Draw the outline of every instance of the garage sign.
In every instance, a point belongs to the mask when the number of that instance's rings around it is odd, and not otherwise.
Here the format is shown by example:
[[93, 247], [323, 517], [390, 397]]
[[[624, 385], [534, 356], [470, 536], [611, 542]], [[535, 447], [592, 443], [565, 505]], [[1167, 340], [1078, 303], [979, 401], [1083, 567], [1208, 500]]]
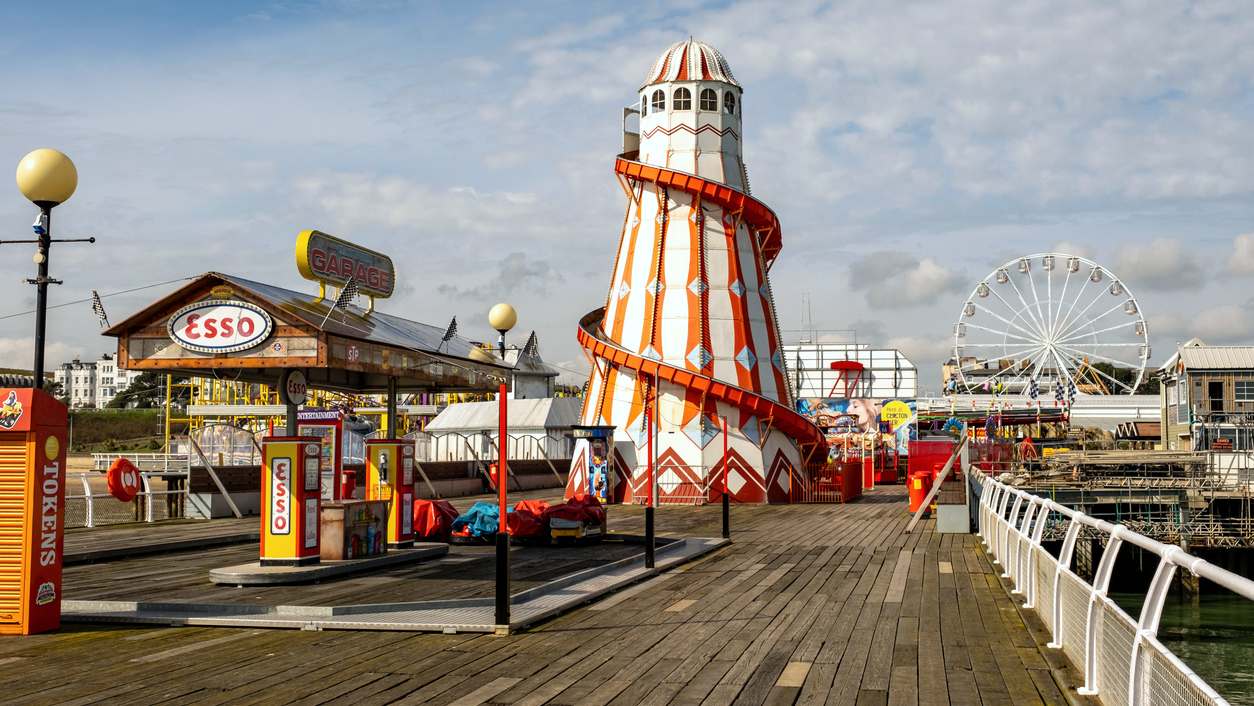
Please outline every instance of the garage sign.
[[395, 267], [389, 257], [315, 230], [301, 232], [298, 238], [295, 252], [299, 272], [307, 279], [338, 287], [353, 279], [356, 283], [360, 292], [378, 298], [389, 298], [395, 289]]
[[227, 353], [245, 350], [261, 344], [273, 331], [273, 319], [259, 307], [246, 302], [211, 300], [194, 303], [179, 310], [170, 319], [167, 326], [170, 337], [180, 345], [189, 350], [207, 353]]

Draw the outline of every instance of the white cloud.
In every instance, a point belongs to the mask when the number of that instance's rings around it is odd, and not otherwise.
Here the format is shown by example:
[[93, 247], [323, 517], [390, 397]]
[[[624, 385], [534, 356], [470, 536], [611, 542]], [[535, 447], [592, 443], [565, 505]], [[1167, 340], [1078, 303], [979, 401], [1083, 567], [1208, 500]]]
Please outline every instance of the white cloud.
[[[34, 336], [23, 338], [0, 338], [0, 367], [21, 369], [29, 371], [33, 366], [34, 344]], [[82, 348], [57, 341], [46, 342], [45, 349], [45, 372], [50, 372], [62, 362], [68, 361], [73, 358], [82, 356], [86, 353]]]
[[1233, 243], [1233, 252], [1225, 258], [1224, 273], [1235, 276], [1243, 276], [1254, 275], [1254, 233], [1249, 233], [1236, 236]]
[[921, 375], [926, 376], [928, 370], [935, 370], [939, 375], [939, 365], [952, 356], [953, 339], [939, 339], [907, 336], [892, 338], [885, 341], [884, 347], [899, 350], [921, 370]]
[[[1187, 316], [1173, 313], [1152, 317], [1148, 320], [1150, 332], [1162, 342], [1158, 345], [1166, 345], [1173, 349], [1175, 341], [1185, 342], [1195, 337], [1199, 338], [1208, 345], [1254, 345], [1254, 300], [1250, 300], [1243, 305], [1229, 304], [1212, 307]], [[1161, 360], [1167, 356], [1157, 356]]]
[[866, 290], [866, 300], [871, 307], [879, 309], [905, 307], [933, 303], [937, 296], [944, 293], [961, 291], [964, 283], [964, 277], [956, 271], [938, 264], [934, 258], [928, 257], [919, 260], [905, 253], [887, 251], [874, 253], [850, 263], [850, 287], [855, 290]]
[[1081, 257], [1086, 259], [1093, 260], [1097, 257], [1097, 249], [1093, 245], [1085, 244], [1080, 244], [1064, 240], [1056, 242], [1050, 252], [1061, 253]]
[[1175, 238], [1159, 238], [1145, 245], [1129, 242], [1121, 243], [1115, 253], [1114, 263], [1116, 274], [1133, 287], [1143, 286], [1147, 288], [1168, 291], [1195, 288], [1205, 280], [1206, 272], [1201, 263], [1184, 243]]

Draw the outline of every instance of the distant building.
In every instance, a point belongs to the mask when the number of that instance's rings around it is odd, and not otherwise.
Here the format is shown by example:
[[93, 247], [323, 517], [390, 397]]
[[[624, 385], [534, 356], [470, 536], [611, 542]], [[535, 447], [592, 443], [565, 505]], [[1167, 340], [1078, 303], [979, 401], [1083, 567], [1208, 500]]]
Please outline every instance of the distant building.
[[1242, 451], [1254, 450], [1254, 346], [1208, 346], [1196, 338], [1181, 346], [1157, 372], [1161, 382], [1160, 397], [1162, 412], [1162, 443], [1165, 450], [1219, 450]]
[[70, 362], [61, 364], [55, 372], [54, 379], [62, 385], [63, 395], [67, 397], [71, 408], [101, 408], [107, 405], [115, 396], [124, 391], [142, 372], [118, 369], [111, 354], [103, 354], [99, 360], [84, 362], [77, 358]]
[[552, 367], [544, 363], [539, 354], [536, 335], [533, 331], [523, 349], [513, 348], [505, 350], [505, 361], [514, 366], [512, 393], [513, 400], [551, 398], [556, 396], [556, 380], [560, 373]]
[[918, 373], [915, 365], [896, 349], [872, 349], [869, 344], [844, 343], [804, 342], [784, 345], [785, 360], [789, 368], [797, 398], [916, 398], [918, 393]]

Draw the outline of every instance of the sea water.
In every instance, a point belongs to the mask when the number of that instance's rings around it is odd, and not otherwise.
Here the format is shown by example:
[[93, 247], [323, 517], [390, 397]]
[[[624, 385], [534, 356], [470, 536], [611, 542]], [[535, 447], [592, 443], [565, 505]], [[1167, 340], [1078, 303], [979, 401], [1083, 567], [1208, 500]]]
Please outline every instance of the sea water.
[[[1171, 596], [1164, 608], [1158, 635], [1160, 641], [1233, 706], [1254, 706], [1254, 601], [1225, 592], [1225, 595], [1202, 595], [1196, 603]], [[1139, 617], [1144, 594], [1112, 593], [1110, 597], [1134, 619]]]

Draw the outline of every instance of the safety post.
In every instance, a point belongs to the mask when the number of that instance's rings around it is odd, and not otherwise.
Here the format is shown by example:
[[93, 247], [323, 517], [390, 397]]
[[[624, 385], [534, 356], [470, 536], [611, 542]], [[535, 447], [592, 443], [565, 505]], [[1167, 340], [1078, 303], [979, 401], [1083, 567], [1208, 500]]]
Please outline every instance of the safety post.
[[[647, 450], [647, 478], [645, 520], [646, 539], [645, 537], [645, 561], [646, 568], [654, 569], [655, 561], [654, 509], [653, 477], [654, 473], [653, 407], [650, 402], [646, 407], [646, 430], [648, 435]], [[652, 392], [656, 396], [656, 388]]]
[[499, 466], [497, 478], [497, 485], [499, 497], [499, 524], [496, 536], [496, 570], [495, 621], [497, 634], [508, 634], [510, 622], [510, 539], [507, 522], [507, 484], [504, 479], [508, 478], [507, 455], [508, 447], [507, 396], [507, 386], [501, 383], [498, 394], [499, 408]]
[[728, 491], [728, 435], [727, 418], [722, 416], [723, 436], [723, 470], [722, 487], [723, 485], [722, 512], [723, 528], [722, 535], [724, 539], [730, 539], [729, 516], [729, 511], [730, 501]]

